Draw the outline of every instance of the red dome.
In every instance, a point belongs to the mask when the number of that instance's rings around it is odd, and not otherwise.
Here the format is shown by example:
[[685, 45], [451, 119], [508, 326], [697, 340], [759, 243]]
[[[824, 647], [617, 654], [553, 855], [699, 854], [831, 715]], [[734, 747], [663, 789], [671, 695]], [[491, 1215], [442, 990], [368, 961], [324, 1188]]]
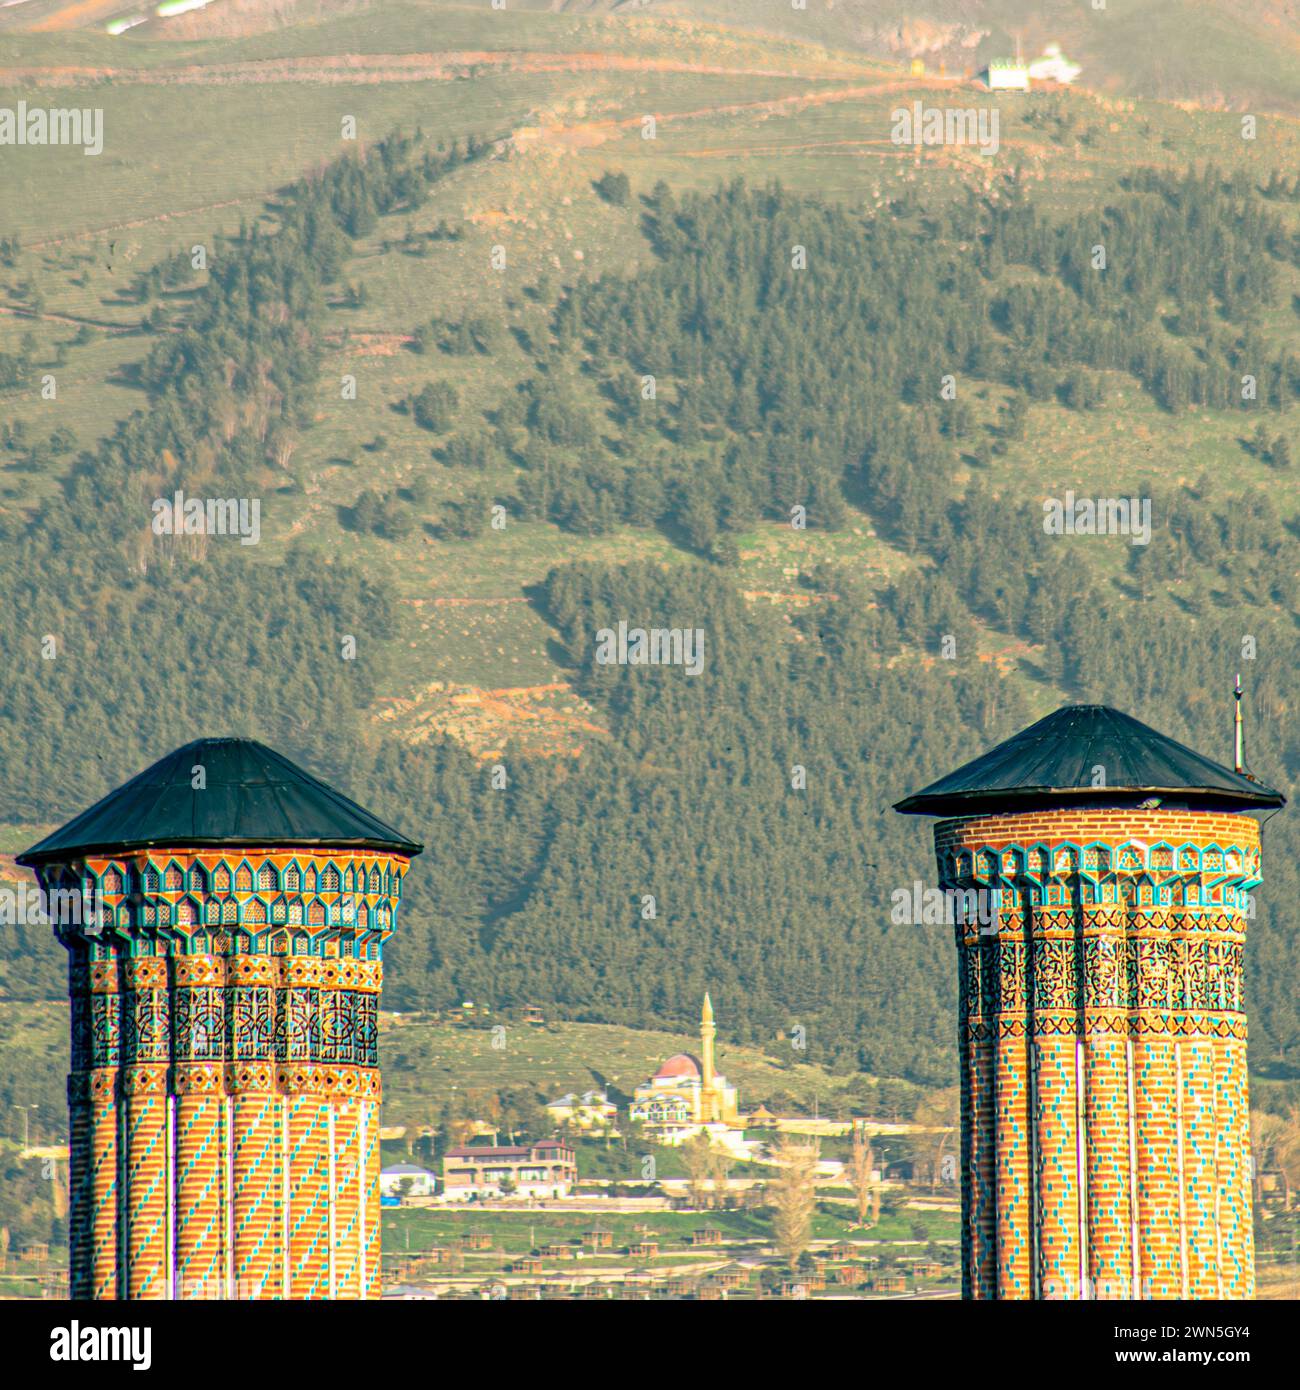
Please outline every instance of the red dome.
[[702, 1068], [700, 1062], [693, 1055], [682, 1053], [669, 1057], [661, 1066], [654, 1079], [661, 1080], [682, 1079], [702, 1076]]

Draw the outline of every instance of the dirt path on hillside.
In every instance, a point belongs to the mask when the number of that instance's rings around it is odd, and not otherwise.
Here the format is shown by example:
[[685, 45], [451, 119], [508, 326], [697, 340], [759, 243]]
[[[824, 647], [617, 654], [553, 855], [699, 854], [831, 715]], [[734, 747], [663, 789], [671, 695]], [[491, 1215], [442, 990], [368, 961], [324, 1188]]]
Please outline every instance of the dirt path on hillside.
[[[64, 67], [0, 69], [0, 83], [26, 81], [36, 85], [65, 86], [108, 80], [149, 84], [296, 81], [380, 82], [452, 79], [482, 66], [496, 66], [503, 71], [537, 71], [628, 70], [809, 79], [810, 74], [763, 69], [736, 68], [612, 55], [448, 54], [435, 62], [434, 55], [388, 55], [378, 59], [346, 55], [332, 59], [272, 60], [239, 64], [143, 71], [128, 69]], [[735, 102], [657, 115], [660, 124], [735, 115], [772, 114], [860, 99], [899, 90], [916, 90], [917, 80], [899, 76], [863, 85], [813, 89], [783, 97], [750, 102]], [[529, 128], [510, 137], [519, 146], [537, 143], [575, 145], [598, 144], [621, 130], [640, 127], [642, 115], [625, 118]], [[77, 240], [262, 201], [266, 194], [251, 194], [245, 198], [227, 199], [110, 224], [25, 244], [24, 250], [40, 250]], [[944, 87], [960, 85], [961, 79], [929, 79], [928, 86]], [[380, 73], [368, 65], [377, 61], [395, 66]]]
[[[838, 102], [851, 101], [903, 90], [916, 91], [917, 79], [891, 78], [867, 85], [825, 88], [757, 101], [729, 103], [677, 112], [655, 113], [658, 125], [728, 116], [762, 116], [802, 110]], [[625, 130], [640, 128], [644, 116], [635, 116], [562, 125], [523, 127], [514, 132], [507, 143], [519, 149], [548, 145], [573, 149], [597, 145]], [[933, 79], [932, 84], [947, 89], [960, 84], [961, 79]], [[862, 143], [879, 145], [882, 154], [897, 149], [892, 143], [882, 140]], [[711, 151], [684, 151], [689, 158], [707, 155]], [[792, 147], [778, 146], [784, 151]]]
[[525, 596], [504, 596], [500, 597], [445, 597], [423, 598], [402, 598], [397, 601], [408, 606], [421, 607], [427, 604], [438, 607], [496, 606], [514, 604], [524, 604], [530, 602]]
[[39, 241], [23, 242], [21, 249], [25, 251], [33, 251], [107, 233], [145, 226], [155, 222], [179, 219], [221, 208], [265, 202], [267, 193], [254, 193], [244, 198], [222, 200], [179, 210], [163, 212], [145, 217], [109, 224]]
[[71, 315], [54, 313], [43, 313], [37, 314], [27, 309], [16, 306], [0, 305], [0, 315], [9, 316], [28, 320], [55, 323], [76, 327], [88, 326], [114, 333], [138, 333], [141, 327], [139, 322], [131, 324], [99, 320]]
[[194, 64], [140, 68], [93, 65], [21, 66], [0, 69], [0, 83], [28, 82], [40, 86], [67, 86], [109, 81], [131, 85], [226, 85], [298, 82], [313, 83], [360, 83], [449, 81], [495, 70], [502, 73], [635, 72], [836, 82], [879, 72], [872, 64], [827, 64], [814, 71], [798, 68], [741, 67], [629, 55], [594, 53], [457, 51], [419, 54], [351, 54], [251, 60], [236, 63]]
[[346, 344], [353, 356], [392, 356], [402, 348], [417, 342], [414, 334], [376, 330], [350, 328], [346, 330], [332, 331], [323, 335], [326, 345], [333, 348], [342, 348]]

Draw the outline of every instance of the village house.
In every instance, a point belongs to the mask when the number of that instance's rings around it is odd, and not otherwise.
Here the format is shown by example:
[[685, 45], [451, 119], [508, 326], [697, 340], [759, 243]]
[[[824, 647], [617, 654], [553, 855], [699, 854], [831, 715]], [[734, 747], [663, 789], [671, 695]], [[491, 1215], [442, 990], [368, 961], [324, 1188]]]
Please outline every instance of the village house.
[[552, 1122], [558, 1126], [566, 1123], [584, 1131], [603, 1132], [615, 1132], [618, 1111], [616, 1106], [610, 1102], [605, 1091], [592, 1089], [579, 1095], [571, 1092], [548, 1102], [545, 1108]]
[[538, 1198], [559, 1198], [569, 1195], [577, 1181], [576, 1155], [572, 1147], [562, 1140], [548, 1139], [527, 1145], [495, 1146], [472, 1145], [448, 1150], [443, 1161], [444, 1196], [447, 1201], [510, 1195]]
[[421, 1197], [432, 1196], [436, 1189], [436, 1174], [416, 1165], [406, 1164], [395, 1164], [381, 1170], [379, 1184], [380, 1196], [391, 1198]]

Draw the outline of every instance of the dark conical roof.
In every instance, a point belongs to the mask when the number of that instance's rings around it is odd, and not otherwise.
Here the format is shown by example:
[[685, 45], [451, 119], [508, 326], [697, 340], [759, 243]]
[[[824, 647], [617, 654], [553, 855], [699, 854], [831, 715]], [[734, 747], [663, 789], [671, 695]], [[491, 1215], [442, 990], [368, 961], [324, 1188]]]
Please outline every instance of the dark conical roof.
[[[159, 846], [331, 846], [390, 850], [417, 855], [423, 848], [261, 742], [237, 738], [208, 738], [195, 741], [173, 751], [19, 856], [18, 863], [30, 866], [49, 860], [75, 858], [92, 852], [121, 851]], [[204, 788], [195, 790], [191, 782], [197, 765], [204, 769]]]
[[[1099, 705], [1065, 706], [893, 807], [896, 811], [915, 814], [966, 815], [995, 809], [1017, 809], [1036, 802], [1108, 802], [1140, 796], [1155, 796], [1203, 809], [1246, 809], [1284, 806], [1284, 795], [1199, 754], [1124, 713]], [[1104, 768], [1105, 787], [1094, 787], [1094, 767]]]

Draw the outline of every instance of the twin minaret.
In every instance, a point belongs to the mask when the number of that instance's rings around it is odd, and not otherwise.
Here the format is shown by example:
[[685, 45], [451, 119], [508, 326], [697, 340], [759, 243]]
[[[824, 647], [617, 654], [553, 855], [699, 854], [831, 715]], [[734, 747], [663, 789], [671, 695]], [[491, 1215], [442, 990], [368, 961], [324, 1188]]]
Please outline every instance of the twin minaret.
[[1238, 684], [1234, 770], [1222, 766], [1103, 705], [1065, 707], [897, 805], [899, 812], [940, 816], [934, 832], [940, 886], [953, 896], [958, 960], [963, 1296], [976, 1299], [1204, 1299], [1253, 1297], [1254, 1275], [1243, 961], [1251, 892], [1260, 884], [1260, 821], [1286, 800], [1245, 773]]
[[378, 1017], [383, 944], [394, 928], [407, 867], [421, 847], [263, 745], [243, 739], [205, 739], [180, 748], [20, 856], [56, 904], [55, 931], [68, 952], [72, 1047], [70, 1075], [70, 1292], [73, 1299], [374, 1298], [380, 1294]]

